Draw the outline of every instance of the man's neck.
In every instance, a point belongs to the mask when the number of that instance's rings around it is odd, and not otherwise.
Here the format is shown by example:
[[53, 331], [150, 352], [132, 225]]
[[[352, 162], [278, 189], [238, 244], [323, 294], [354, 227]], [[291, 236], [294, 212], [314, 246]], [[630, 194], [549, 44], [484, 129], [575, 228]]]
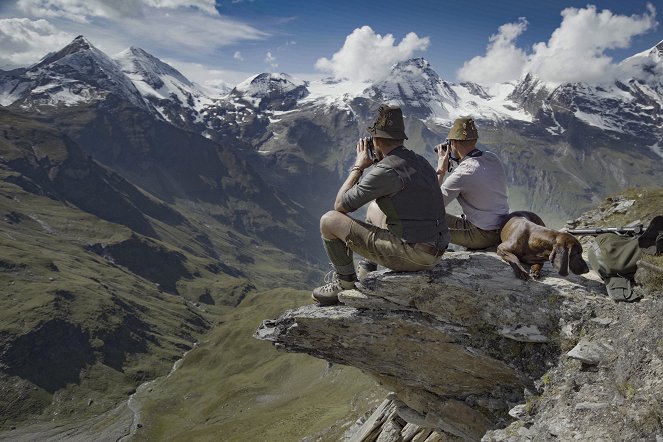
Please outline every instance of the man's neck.
[[461, 160], [465, 158], [468, 154], [476, 149], [476, 146], [472, 146], [470, 147], [466, 147], [459, 149], [457, 149], [457, 151], [459, 155], [459, 160]]
[[384, 157], [388, 156], [392, 151], [402, 146], [402, 143], [401, 145], [395, 146], [388, 148], [381, 148], [381, 149], [383, 156]]

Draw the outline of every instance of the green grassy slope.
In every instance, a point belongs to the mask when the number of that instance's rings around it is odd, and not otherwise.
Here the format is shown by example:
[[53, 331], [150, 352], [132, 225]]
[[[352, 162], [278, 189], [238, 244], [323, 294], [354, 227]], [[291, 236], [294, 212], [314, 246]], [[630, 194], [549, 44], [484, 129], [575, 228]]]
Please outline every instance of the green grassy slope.
[[3, 366], [0, 377], [3, 393], [0, 397], [1, 427], [44, 409], [48, 413], [67, 414], [81, 409], [81, 403], [91, 402], [90, 413], [99, 412], [126, 395], [140, 381], [163, 372], [209, 325], [201, 313], [180, 297], [163, 292], [152, 282], [140, 277], [86, 249], [90, 243], [119, 241], [132, 235], [129, 229], [104, 221], [54, 200], [25, 192], [2, 180], [4, 172], [0, 171], [0, 285], [0, 356]]
[[321, 432], [323, 440], [337, 440], [344, 430], [342, 424], [348, 423], [383, 399], [384, 394], [372, 379], [352, 367], [328, 366], [327, 362], [306, 356], [279, 352], [268, 343], [251, 338], [262, 319], [275, 317], [283, 311], [310, 302], [310, 293], [284, 289], [250, 294], [237, 309], [227, 311], [222, 317], [222, 323], [207, 334], [198, 347], [188, 353], [181, 367], [168, 378], [160, 380], [141, 398], [143, 426], [137, 434], [137, 440], [258, 441], [293, 441]]
[[[139, 383], [167, 373], [172, 365], [216, 321], [221, 307], [237, 305], [250, 291], [282, 285], [301, 287], [318, 278], [319, 272], [306, 259], [282, 250], [273, 243], [253, 239], [251, 233], [252, 224], [268, 230], [269, 210], [251, 212], [255, 204], [244, 204], [235, 194], [224, 207], [212, 202], [175, 198], [168, 205], [83, 154], [79, 147], [53, 127], [0, 109], [5, 127], [0, 133], [0, 288], [0, 430], [32, 420], [81, 419], [108, 409], [127, 397]], [[285, 214], [281, 224], [292, 230], [298, 229]], [[227, 217], [227, 213], [245, 214], [236, 221]]]

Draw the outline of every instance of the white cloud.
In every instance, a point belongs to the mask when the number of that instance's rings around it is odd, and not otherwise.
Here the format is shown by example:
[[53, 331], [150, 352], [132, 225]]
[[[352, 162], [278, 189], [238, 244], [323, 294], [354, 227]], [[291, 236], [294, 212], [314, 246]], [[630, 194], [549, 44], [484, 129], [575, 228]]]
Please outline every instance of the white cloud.
[[561, 12], [562, 20], [560, 25], [552, 34], [547, 43], [540, 42], [533, 45], [531, 52], [527, 53], [515, 45], [515, 40], [526, 28], [527, 22], [523, 17], [516, 23], [512, 23], [501, 26], [497, 34], [490, 37], [490, 41], [485, 56], [475, 57], [466, 63], [458, 72], [459, 79], [486, 84], [516, 80], [527, 71], [550, 83], [577, 82], [595, 83], [614, 79], [619, 67], [606, 52], [612, 49], [626, 48], [630, 46], [633, 37], [646, 33], [656, 27], [656, 11], [652, 5], [647, 5], [647, 11], [641, 15], [628, 16], [615, 14], [608, 10], [597, 11], [595, 6], [589, 5], [584, 8], [566, 8]]
[[382, 80], [389, 74], [390, 68], [395, 63], [411, 58], [414, 52], [426, 50], [429, 44], [429, 37], [420, 38], [413, 32], [407, 34], [398, 45], [394, 45], [395, 41], [393, 35], [389, 34], [382, 36], [375, 33], [368, 25], [354, 30], [346, 39], [342, 48], [332, 56], [331, 60], [324, 58], [318, 59], [315, 65], [316, 69], [329, 73], [338, 78], [347, 78], [353, 80]]
[[[15, 10], [29, 15], [32, 20], [47, 18], [51, 26], [50, 33], [69, 36], [68, 40], [59, 39], [36, 38], [31, 45], [32, 51], [27, 51], [22, 57], [12, 56], [14, 63], [28, 64], [37, 61], [48, 52], [62, 47], [79, 34], [83, 34], [96, 46], [109, 53], [121, 50], [131, 45], [140, 46], [157, 55], [179, 56], [188, 60], [213, 55], [218, 48], [242, 42], [267, 38], [268, 34], [249, 25], [218, 13], [214, 0], [65, 0], [16, 0]], [[0, 59], [7, 60], [12, 52], [7, 49], [16, 46], [17, 36], [0, 40]]]
[[533, 48], [533, 52], [525, 69], [547, 81], [559, 83], [564, 82], [599, 82], [614, 76], [616, 65], [611, 57], [605, 54], [606, 50], [629, 47], [633, 37], [646, 33], [657, 25], [655, 8], [651, 5], [647, 6], [648, 11], [640, 15], [627, 16], [613, 14], [610, 10], [597, 11], [595, 6], [590, 5], [583, 9], [571, 8], [564, 9], [561, 14], [563, 18], [561, 25], [555, 30], [547, 43], [537, 43]]
[[149, 6], [160, 8], [167, 8], [174, 9], [182, 7], [190, 7], [199, 9], [211, 15], [216, 15], [218, 12], [215, 7], [215, 0], [142, 0]]
[[241, 51], [236, 51], [233, 56], [234, 59], [240, 61], [244, 61], [244, 59], [240, 52]]
[[223, 67], [206, 65], [199, 63], [183, 62], [179, 60], [166, 58], [164, 61], [177, 69], [188, 79], [202, 85], [213, 87], [222, 84], [235, 85], [245, 80], [249, 77], [255, 75], [255, 72], [249, 72], [225, 70]]
[[35, 21], [25, 18], [10, 18], [8, 19], [0, 19], [0, 68], [8, 69], [30, 65], [40, 59], [49, 52], [57, 51], [70, 42], [76, 36], [56, 30], [47, 20], [40, 19]]
[[270, 67], [270, 68], [274, 69], [278, 67], [278, 64], [276, 63], [276, 59], [272, 54], [271, 52], [267, 52], [265, 60], [265, 64], [266, 62]]
[[181, 8], [187, 8], [200, 11], [210, 15], [218, 15], [215, 5], [214, 0], [131, 0], [117, 1], [95, 0], [18, 0], [17, 5], [20, 10], [34, 17], [61, 18], [81, 23], [86, 23], [95, 18], [112, 18], [116, 19], [130, 17], [143, 17], [150, 8], [175, 10]]
[[526, 19], [521, 17], [518, 22], [505, 24], [499, 27], [498, 32], [490, 37], [489, 42], [485, 56], [478, 56], [465, 63], [459, 70], [457, 74], [460, 81], [469, 81], [484, 84], [488, 84], [504, 82], [520, 77], [524, 66], [527, 61], [527, 56], [524, 51], [515, 46], [515, 39], [526, 30], [528, 23]]
[[117, 24], [134, 40], [143, 42], [153, 48], [159, 48], [166, 52], [176, 51], [185, 54], [189, 51], [193, 50], [204, 53], [209, 53], [215, 48], [248, 40], [256, 40], [265, 38], [267, 34], [243, 23], [221, 16], [212, 17], [194, 10], [183, 9], [173, 12], [158, 10], [150, 10], [150, 16], [147, 20], [139, 18], [126, 18]]
[[82, 23], [86, 23], [90, 17], [110, 17], [112, 10], [100, 0], [18, 0], [17, 5], [20, 10], [25, 13], [34, 17], [47, 18], [62, 18], [76, 22]]

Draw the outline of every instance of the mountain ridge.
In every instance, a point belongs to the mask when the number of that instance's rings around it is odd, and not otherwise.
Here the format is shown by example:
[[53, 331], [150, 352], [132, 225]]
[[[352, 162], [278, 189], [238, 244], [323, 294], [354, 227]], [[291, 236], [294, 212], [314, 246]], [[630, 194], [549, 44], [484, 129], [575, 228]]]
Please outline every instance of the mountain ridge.
[[[628, 62], [643, 69], [643, 79], [626, 79], [608, 87], [571, 83], [553, 88], [530, 75], [518, 82], [488, 86], [469, 83], [454, 84], [441, 79], [422, 58], [396, 64], [391, 80], [375, 84], [340, 81], [301, 82], [286, 74], [259, 73], [222, 96], [211, 96], [167, 64], [139, 49], [124, 53], [123, 64], [100, 52], [82, 37], [32, 67], [0, 73], [0, 117], [7, 126], [0, 128], [0, 188], [3, 198], [2, 228], [8, 251], [0, 264], [0, 276], [13, 293], [0, 306], [15, 328], [0, 330], [0, 364], [13, 370], [10, 377], [0, 369], [0, 379], [18, 398], [23, 390], [36, 392], [17, 413], [48, 419], [50, 411], [87, 410], [85, 394], [95, 390], [93, 413], [109, 405], [102, 392], [117, 400], [141, 382], [161, 374], [209, 327], [246, 299], [255, 300], [257, 291], [277, 287], [307, 288], [320, 278], [325, 258], [316, 221], [328, 210], [356, 155], [355, 143], [372, 123], [378, 106], [387, 98], [404, 107], [408, 147], [436, 163], [432, 146], [444, 140], [454, 116], [472, 112], [480, 130], [479, 147], [499, 154], [506, 167], [511, 208], [537, 211], [549, 226], [559, 225], [612, 192], [651, 183], [663, 174], [662, 152], [659, 147], [661, 90], [649, 73], [656, 71], [661, 56], [652, 51]], [[34, 373], [23, 370], [32, 354], [25, 349], [50, 331], [84, 348], [49, 389], [30, 390]], [[95, 314], [139, 332], [98, 334]], [[72, 311], [74, 321], [55, 322], [44, 330], [37, 325], [43, 317], [65, 318]], [[112, 377], [118, 388], [98, 386], [105, 375]], [[24, 329], [16, 326], [18, 318], [30, 318]], [[56, 401], [58, 397], [72, 397], [70, 404]], [[35, 300], [21, 303], [20, 293]], [[177, 335], [182, 322], [188, 334]]]

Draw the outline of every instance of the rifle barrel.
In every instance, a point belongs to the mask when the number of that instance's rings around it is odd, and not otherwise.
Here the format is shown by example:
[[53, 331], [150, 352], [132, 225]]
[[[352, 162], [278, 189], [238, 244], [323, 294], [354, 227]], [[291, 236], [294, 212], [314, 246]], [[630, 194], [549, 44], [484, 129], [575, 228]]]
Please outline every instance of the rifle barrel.
[[643, 226], [641, 225], [631, 227], [609, 227], [595, 228], [573, 229], [568, 229], [567, 232], [571, 234], [578, 235], [596, 235], [604, 233], [614, 233], [621, 234], [638, 235], [643, 232]]
[[638, 262], [637, 260], [637, 265], [642, 267], [648, 270], [663, 274], [663, 268], [660, 267], [643, 260], [639, 260]]

